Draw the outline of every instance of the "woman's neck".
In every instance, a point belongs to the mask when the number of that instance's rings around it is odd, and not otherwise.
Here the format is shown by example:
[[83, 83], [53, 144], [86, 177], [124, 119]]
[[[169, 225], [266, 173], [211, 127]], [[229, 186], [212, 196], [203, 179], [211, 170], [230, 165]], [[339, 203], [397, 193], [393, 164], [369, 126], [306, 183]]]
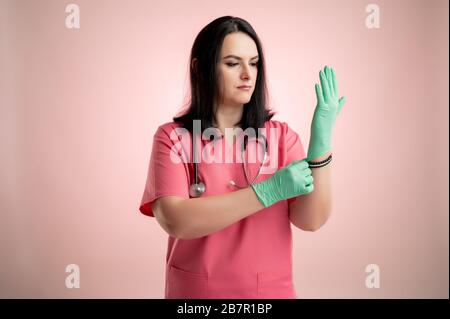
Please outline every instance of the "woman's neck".
[[236, 106], [228, 107], [222, 106], [217, 109], [215, 116], [216, 117], [215, 126], [218, 127], [222, 134], [225, 134], [225, 128], [232, 128], [236, 127], [236, 123], [240, 122], [243, 112], [243, 106], [239, 107], [240, 106]]

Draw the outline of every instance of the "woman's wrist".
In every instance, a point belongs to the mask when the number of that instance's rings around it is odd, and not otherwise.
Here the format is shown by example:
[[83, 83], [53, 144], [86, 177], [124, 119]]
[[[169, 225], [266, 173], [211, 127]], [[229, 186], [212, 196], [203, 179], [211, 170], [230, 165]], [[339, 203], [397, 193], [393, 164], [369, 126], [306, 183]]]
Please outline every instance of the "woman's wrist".
[[325, 153], [325, 154], [311, 160], [311, 162], [320, 162], [327, 159], [332, 153], [330, 150], [329, 152]]
[[309, 165], [310, 168], [319, 168], [327, 165], [331, 162], [332, 158], [332, 154], [330, 151], [323, 156], [319, 157], [316, 159], [311, 161], [307, 161]]

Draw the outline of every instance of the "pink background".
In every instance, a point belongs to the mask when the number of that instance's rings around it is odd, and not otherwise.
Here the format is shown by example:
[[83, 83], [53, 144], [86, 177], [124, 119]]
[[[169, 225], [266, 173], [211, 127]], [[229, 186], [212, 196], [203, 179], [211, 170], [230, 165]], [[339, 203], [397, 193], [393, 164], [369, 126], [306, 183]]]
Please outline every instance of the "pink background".
[[[0, 298], [163, 298], [167, 235], [155, 220], [141, 214], [138, 209], [145, 182], [153, 135], [158, 125], [170, 121], [184, 103], [188, 85], [188, 55], [195, 37], [202, 27], [219, 16], [236, 15], [249, 21], [261, 38], [266, 55], [271, 104], [278, 113], [273, 119], [287, 122], [300, 136], [306, 149], [309, 141], [309, 129], [316, 101], [314, 86], [319, 80], [318, 71], [328, 64], [336, 70], [340, 93], [348, 98], [336, 122], [333, 138], [333, 210], [330, 219], [319, 231], [310, 233], [294, 228], [294, 283], [300, 298], [449, 298], [448, 149], [448, 1], [373, 1], [380, 6], [380, 29], [368, 29], [365, 25], [367, 1], [152, 1], [73, 1], [80, 6], [81, 29], [65, 28], [65, 7], [70, 1], [0, 0], [0, 139], [1, 143], [0, 254]], [[80, 289], [65, 288], [65, 266], [73, 263], [80, 266]], [[380, 289], [370, 289], [365, 286], [365, 266], [376, 263], [380, 268]]]

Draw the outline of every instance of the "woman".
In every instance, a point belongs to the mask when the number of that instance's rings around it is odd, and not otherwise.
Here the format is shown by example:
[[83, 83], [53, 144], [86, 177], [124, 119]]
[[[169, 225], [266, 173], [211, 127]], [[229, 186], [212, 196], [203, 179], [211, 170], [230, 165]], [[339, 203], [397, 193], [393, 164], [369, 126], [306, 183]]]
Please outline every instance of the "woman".
[[[154, 136], [147, 180], [140, 207], [141, 213], [154, 217], [169, 235], [166, 262], [165, 298], [297, 298], [292, 281], [292, 251], [291, 224], [303, 230], [314, 231], [326, 221], [331, 207], [330, 172], [331, 150], [331, 132], [336, 117], [346, 99], [339, 99], [334, 71], [327, 67], [319, 73], [322, 87], [316, 84], [318, 102], [311, 126], [311, 136], [307, 158], [299, 137], [286, 123], [272, 120], [273, 113], [266, 106], [265, 62], [262, 47], [258, 37], [248, 22], [237, 17], [225, 16], [213, 21], [201, 30], [195, 40], [190, 57], [191, 101], [186, 113], [158, 127]], [[231, 149], [233, 162], [223, 163], [223, 154]], [[195, 132], [196, 123], [203, 134], [200, 140]], [[210, 155], [221, 157], [221, 161], [210, 161]], [[254, 136], [242, 132], [264, 132]], [[261, 160], [262, 151], [267, 156]], [[250, 157], [259, 158], [249, 162]]]

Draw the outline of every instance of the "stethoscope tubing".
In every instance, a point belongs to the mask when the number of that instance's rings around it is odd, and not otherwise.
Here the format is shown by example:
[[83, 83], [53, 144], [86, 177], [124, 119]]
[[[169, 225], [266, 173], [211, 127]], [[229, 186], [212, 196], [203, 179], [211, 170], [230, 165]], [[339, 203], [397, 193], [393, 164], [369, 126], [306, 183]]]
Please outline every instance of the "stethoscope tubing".
[[[194, 170], [194, 183], [190, 185], [189, 193], [191, 197], [198, 197], [202, 195], [206, 190], [206, 186], [203, 182], [199, 182], [198, 173], [198, 163], [196, 159], [196, 147], [195, 136], [193, 139], [192, 147]], [[248, 186], [253, 184], [260, 174], [261, 171], [266, 159], [268, 151], [268, 147], [267, 138], [263, 135], [261, 135], [264, 141], [264, 155], [262, 163], [259, 168], [258, 172], [254, 179], [250, 183], [248, 176], [246, 168], [247, 168], [247, 164], [245, 158], [245, 153], [248, 143], [243, 142], [241, 151], [243, 163], [243, 169], [246, 180], [248, 184], [247, 186], [238, 186], [234, 181], [230, 181], [228, 185], [240, 188], [244, 188]], [[259, 142], [259, 138], [255, 139], [260, 143]]]

